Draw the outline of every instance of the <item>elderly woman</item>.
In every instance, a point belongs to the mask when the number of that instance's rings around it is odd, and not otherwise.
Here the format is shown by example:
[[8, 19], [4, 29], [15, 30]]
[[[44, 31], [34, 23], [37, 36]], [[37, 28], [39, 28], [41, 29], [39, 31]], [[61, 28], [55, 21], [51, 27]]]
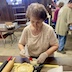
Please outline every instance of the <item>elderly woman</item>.
[[37, 3], [33, 3], [29, 5], [27, 9], [26, 15], [30, 20], [30, 24], [26, 27], [25, 27], [23, 31], [20, 39], [19, 42], [18, 46], [19, 46], [20, 51], [20, 55], [23, 56], [28, 57], [30, 56], [35, 57], [39, 57], [37, 59], [37, 63], [43, 63], [47, 57], [48, 57], [54, 53], [58, 48], [58, 42], [56, 36], [52, 27], [43, 22], [47, 17], [47, 12], [45, 8], [42, 4]]

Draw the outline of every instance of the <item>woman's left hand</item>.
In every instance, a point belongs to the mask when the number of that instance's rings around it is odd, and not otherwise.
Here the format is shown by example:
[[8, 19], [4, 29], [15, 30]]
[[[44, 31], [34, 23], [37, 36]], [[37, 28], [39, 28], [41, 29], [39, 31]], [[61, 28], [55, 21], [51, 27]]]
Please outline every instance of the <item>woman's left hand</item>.
[[37, 63], [43, 63], [48, 56], [49, 55], [45, 52], [43, 53], [41, 53], [37, 60]]

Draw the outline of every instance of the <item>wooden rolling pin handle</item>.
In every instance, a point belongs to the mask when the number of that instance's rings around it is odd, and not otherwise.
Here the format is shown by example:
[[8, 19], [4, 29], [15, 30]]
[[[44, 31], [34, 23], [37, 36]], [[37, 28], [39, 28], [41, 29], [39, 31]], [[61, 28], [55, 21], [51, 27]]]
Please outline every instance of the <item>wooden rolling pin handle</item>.
[[2, 71], [3, 72], [11, 72], [11, 68], [12, 69], [14, 65], [15, 57], [13, 59], [9, 61]]
[[11, 60], [14, 61], [15, 61], [16, 58], [15, 57]]
[[7, 60], [3, 62], [3, 63], [0, 67], [0, 72], [1, 72], [6, 65], [12, 58], [12, 56], [10, 56]]

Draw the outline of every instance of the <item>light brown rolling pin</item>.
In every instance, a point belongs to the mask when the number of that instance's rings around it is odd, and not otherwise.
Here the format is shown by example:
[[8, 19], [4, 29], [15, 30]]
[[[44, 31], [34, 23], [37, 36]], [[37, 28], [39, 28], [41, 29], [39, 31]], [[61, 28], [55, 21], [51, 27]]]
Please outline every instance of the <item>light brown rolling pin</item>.
[[14, 65], [15, 57], [13, 59], [9, 61], [2, 71], [3, 72], [10, 72]]

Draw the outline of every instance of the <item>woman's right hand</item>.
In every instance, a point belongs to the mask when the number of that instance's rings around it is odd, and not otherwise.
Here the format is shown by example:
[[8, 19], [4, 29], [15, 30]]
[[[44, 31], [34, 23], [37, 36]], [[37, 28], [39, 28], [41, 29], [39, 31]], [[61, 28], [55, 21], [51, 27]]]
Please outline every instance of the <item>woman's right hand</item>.
[[20, 56], [25, 57], [25, 50], [23, 48], [20, 52]]
[[25, 52], [25, 49], [23, 49], [20, 51], [20, 55], [21, 57], [25, 57], [29, 58], [29, 54], [27, 50]]

